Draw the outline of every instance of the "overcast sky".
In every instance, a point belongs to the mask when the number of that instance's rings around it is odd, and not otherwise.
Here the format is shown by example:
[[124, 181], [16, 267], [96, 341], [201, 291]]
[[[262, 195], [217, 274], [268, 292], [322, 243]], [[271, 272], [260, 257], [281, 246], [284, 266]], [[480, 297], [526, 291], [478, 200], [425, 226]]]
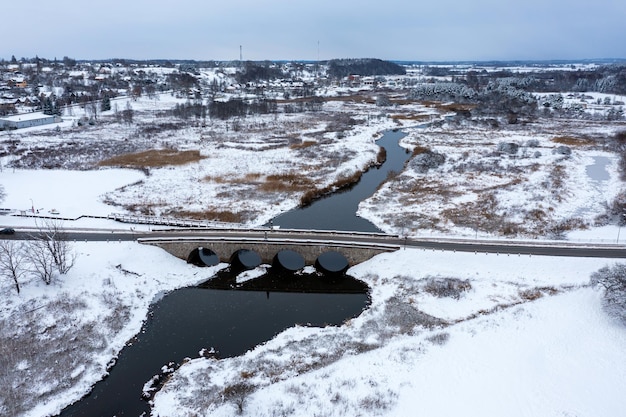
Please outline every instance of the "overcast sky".
[[626, 58], [626, 0], [433, 0], [425, 2], [412, 0], [361, 1], [351, 0], [222, 0], [218, 2], [202, 0], [108, 0], [100, 2], [88, 2], [80, 0], [31, 0], [27, 2], [4, 1], [0, 9], [0, 58], [25, 57], [92, 59], [120, 58], [139, 59], [209, 59], [224, 60], [239, 59], [241, 44], [244, 60], [317, 59], [371, 57], [394, 60], [440, 61], [449, 60], [484, 60]]

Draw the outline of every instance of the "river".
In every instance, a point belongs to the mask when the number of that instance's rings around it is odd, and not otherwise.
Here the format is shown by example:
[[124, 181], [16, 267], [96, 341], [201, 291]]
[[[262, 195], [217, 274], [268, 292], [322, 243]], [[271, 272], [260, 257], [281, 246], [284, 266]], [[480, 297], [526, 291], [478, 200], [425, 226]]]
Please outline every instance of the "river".
[[[96, 384], [88, 396], [63, 410], [61, 417], [87, 417], [138, 416], [149, 413], [149, 404], [141, 398], [143, 385], [170, 362], [179, 364], [186, 358], [199, 358], [201, 350], [214, 350], [219, 358], [241, 355], [253, 347], [270, 339], [283, 330], [297, 324], [314, 326], [339, 325], [349, 318], [358, 316], [369, 304], [368, 287], [350, 277], [321, 277], [317, 275], [281, 275], [271, 271], [256, 284], [252, 283], [243, 288], [263, 290], [226, 290], [222, 284], [234, 280], [227, 272], [200, 286], [173, 291], [152, 306], [147, 320], [140, 333], [122, 351], [109, 376]], [[398, 143], [405, 133], [388, 131], [376, 142], [387, 150], [387, 160], [379, 167], [369, 169], [356, 185], [317, 200], [307, 207], [296, 209], [275, 218], [272, 224], [286, 228], [337, 230], [376, 232], [380, 231], [372, 223], [356, 215], [358, 203], [373, 194], [391, 171], [400, 171], [410, 156]]]
[[298, 229], [335, 230], [369, 232], [382, 232], [376, 226], [367, 220], [356, 215], [359, 203], [373, 194], [391, 171], [400, 172], [411, 155], [406, 149], [400, 147], [398, 143], [406, 134], [399, 131], [387, 131], [376, 143], [386, 149], [386, 161], [379, 167], [375, 167], [368, 170], [355, 185], [321, 198], [306, 207], [295, 209], [273, 218], [273, 225], [283, 228]]

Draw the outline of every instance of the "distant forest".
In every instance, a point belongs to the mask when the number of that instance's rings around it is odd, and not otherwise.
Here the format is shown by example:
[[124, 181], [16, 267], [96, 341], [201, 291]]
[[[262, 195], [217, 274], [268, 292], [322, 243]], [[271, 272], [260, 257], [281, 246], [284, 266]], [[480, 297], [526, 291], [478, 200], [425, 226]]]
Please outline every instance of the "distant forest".
[[406, 71], [403, 66], [391, 62], [378, 59], [336, 59], [328, 61], [328, 73], [331, 78], [342, 78], [353, 74], [363, 76], [390, 75], [405, 75]]
[[467, 72], [453, 67], [424, 66], [423, 71], [425, 76], [438, 77], [446, 76], [451, 78], [453, 82], [461, 82], [476, 90], [486, 86], [497, 79], [504, 79], [513, 80], [512, 84], [527, 91], [538, 92], [588, 92], [592, 91], [611, 94], [626, 95], [626, 64], [612, 64], [590, 69], [566, 70], [567, 69], [548, 71], [538, 67], [536, 71], [529, 71], [522, 73], [517, 73], [510, 70], [504, 70], [488, 72], [484, 70]]

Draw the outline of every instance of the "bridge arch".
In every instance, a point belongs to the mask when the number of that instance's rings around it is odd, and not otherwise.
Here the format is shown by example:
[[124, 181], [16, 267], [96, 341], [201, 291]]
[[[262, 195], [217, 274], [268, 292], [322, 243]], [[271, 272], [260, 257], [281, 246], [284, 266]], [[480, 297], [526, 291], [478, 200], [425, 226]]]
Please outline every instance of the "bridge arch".
[[217, 265], [220, 261], [219, 257], [212, 249], [202, 247], [198, 247], [190, 252], [187, 258], [187, 263], [190, 263], [196, 266], [204, 267], [207, 266], [213, 266]]
[[233, 253], [230, 259], [231, 268], [236, 269], [242, 269], [246, 270], [253, 269], [257, 267], [262, 263], [262, 259], [260, 255], [255, 251], [250, 249], [240, 249]]
[[328, 251], [319, 255], [315, 263], [315, 268], [325, 273], [332, 274], [341, 274], [346, 272], [349, 266], [348, 259], [342, 254], [336, 251]]
[[305, 258], [301, 254], [293, 250], [287, 249], [283, 249], [278, 251], [274, 257], [272, 262], [272, 266], [285, 271], [294, 272], [301, 270], [306, 265]]

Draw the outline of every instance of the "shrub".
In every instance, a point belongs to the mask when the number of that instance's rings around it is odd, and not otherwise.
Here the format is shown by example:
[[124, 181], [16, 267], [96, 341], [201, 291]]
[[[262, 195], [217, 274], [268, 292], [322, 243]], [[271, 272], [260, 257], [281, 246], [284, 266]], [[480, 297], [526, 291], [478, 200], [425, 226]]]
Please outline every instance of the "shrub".
[[438, 167], [444, 163], [446, 159], [445, 155], [433, 151], [427, 150], [427, 151], [420, 153], [413, 158], [410, 163], [410, 167], [419, 173], [426, 173], [428, 170], [433, 169]]
[[397, 333], [404, 334], [412, 334], [415, 327], [418, 326], [429, 329], [444, 327], [447, 323], [443, 320], [425, 313], [419, 310], [412, 305], [403, 301], [397, 297], [392, 297], [385, 303], [384, 318], [385, 324], [393, 328]]
[[555, 149], [555, 152], [561, 155], [569, 156], [572, 152], [570, 147], [563, 145], [559, 146]]
[[507, 153], [513, 155], [517, 154], [517, 153], [519, 149], [519, 145], [515, 143], [511, 142], [500, 142], [497, 147], [497, 151], [503, 153]]
[[604, 267], [591, 275], [591, 282], [592, 286], [601, 288], [603, 292], [603, 304], [606, 311], [612, 316], [616, 317], [626, 324], [626, 264], [616, 264], [611, 267]]
[[468, 291], [472, 288], [469, 280], [463, 280], [456, 278], [441, 278], [431, 277], [426, 280], [424, 291], [439, 298], [449, 297], [452, 298], [459, 299], [464, 292]]
[[450, 335], [446, 332], [442, 332], [434, 334], [426, 339], [433, 344], [442, 346], [442, 345], [446, 344], [449, 339]]

